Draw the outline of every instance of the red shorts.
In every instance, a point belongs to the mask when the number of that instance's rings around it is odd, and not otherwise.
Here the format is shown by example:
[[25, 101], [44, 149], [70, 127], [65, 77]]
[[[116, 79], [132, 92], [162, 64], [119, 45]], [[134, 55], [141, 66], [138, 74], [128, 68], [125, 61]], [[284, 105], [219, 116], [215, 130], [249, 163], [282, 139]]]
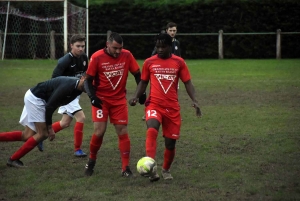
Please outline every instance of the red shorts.
[[160, 106], [153, 104], [148, 104], [150, 105], [146, 106], [145, 111], [146, 121], [149, 119], [156, 119], [161, 123], [162, 127], [163, 136], [166, 137], [173, 139], [179, 139], [180, 135], [181, 119], [180, 113], [180, 109], [179, 107], [173, 108], [164, 108]]
[[128, 123], [128, 108], [126, 99], [122, 100], [114, 101], [112, 100], [108, 101], [102, 100], [103, 104], [102, 105], [102, 109], [92, 106], [92, 118], [94, 122], [107, 122], [109, 116], [110, 120], [110, 123], [115, 124], [123, 124], [127, 125]]

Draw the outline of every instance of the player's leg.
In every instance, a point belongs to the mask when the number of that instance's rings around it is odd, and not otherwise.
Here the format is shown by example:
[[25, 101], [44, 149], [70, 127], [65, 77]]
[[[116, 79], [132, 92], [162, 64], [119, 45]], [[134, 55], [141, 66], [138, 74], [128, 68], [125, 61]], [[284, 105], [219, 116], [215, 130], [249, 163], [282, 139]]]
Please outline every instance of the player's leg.
[[25, 135], [27, 136], [31, 136], [7, 161], [7, 165], [13, 167], [24, 167], [24, 164], [19, 160], [36, 146], [37, 146], [38, 142], [42, 141], [46, 139], [47, 139], [48, 135], [47, 127], [45, 123], [43, 122], [36, 122], [35, 125], [36, 132], [27, 126], [24, 132]]
[[176, 140], [179, 139], [180, 134], [181, 120], [179, 108], [168, 108], [163, 118], [163, 122], [164, 122], [162, 126], [163, 135], [165, 139], [164, 161], [163, 164], [162, 175], [165, 180], [169, 180], [173, 179], [172, 174], [171, 176], [170, 169], [172, 164], [175, 156], [175, 150]]
[[92, 117], [94, 124], [94, 129], [91, 140], [90, 141], [90, 151], [89, 158], [88, 162], [85, 167], [85, 175], [89, 176], [93, 175], [95, 163], [96, 165], [97, 154], [101, 147], [106, 129], [107, 125], [108, 111], [105, 105], [105, 102], [103, 102], [102, 107], [102, 109], [97, 108], [93, 106], [92, 107]]
[[172, 180], [173, 178], [170, 172], [170, 168], [175, 156], [175, 147], [176, 141], [177, 140], [166, 137], [165, 138], [165, 142], [164, 159], [162, 173], [163, 178], [166, 180]]
[[129, 177], [133, 176], [132, 171], [131, 171], [129, 166], [130, 158], [130, 154], [131, 148], [129, 135], [127, 127], [128, 121], [128, 107], [126, 101], [126, 100], [115, 103], [116, 105], [111, 106], [110, 109], [109, 114], [110, 118], [110, 122], [114, 124], [115, 130], [118, 136], [118, 145], [120, 153], [120, 156], [122, 164], [122, 170], [121, 175], [124, 177]]
[[76, 120], [76, 122], [74, 128], [74, 151], [75, 149], [74, 155], [77, 157], [85, 157], [88, 155], [82, 151], [81, 147], [83, 139], [83, 132], [85, 117], [84, 113], [81, 109], [80, 111], [75, 112], [74, 116]]
[[0, 141], [7, 141], [5, 142], [12, 141], [23, 141], [22, 135], [23, 137], [23, 132], [21, 131], [11, 131], [9, 132], [4, 132], [0, 133]]
[[146, 133], [146, 143], [145, 141], [146, 156], [148, 156], [154, 159], [155, 159], [156, 155], [157, 143], [157, 139], [158, 133], [160, 126], [162, 118], [162, 115], [160, 110], [159, 107], [152, 104], [152, 105], [147, 106], [145, 109], [147, 130]]
[[[146, 152], [146, 156], [148, 156], [154, 159], [155, 159], [156, 155], [157, 143], [157, 139], [158, 133], [161, 123], [162, 116], [161, 113], [160, 109], [156, 106], [152, 105], [151, 106], [147, 106], [145, 109], [146, 113], [146, 126], [147, 124], [146, 139], [145, 146]], [[148, 177], [151, 182], [158, 181], [160, 178], [159, 174], [155, 171], [152, 176]]]

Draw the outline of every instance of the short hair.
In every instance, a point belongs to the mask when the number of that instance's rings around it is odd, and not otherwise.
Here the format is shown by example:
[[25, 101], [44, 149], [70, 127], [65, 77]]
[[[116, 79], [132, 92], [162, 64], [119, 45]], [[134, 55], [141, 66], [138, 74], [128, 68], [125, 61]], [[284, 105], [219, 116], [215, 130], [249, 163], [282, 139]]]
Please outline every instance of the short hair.
[[177, 29], [177, 24], [173, 22], [169, 22], [166, 26], [166, 29], [168, 29], [172, 27], [176, 27]]
[[75, 35], [73, 35], [70, 39], [70, 44], [74, 44], [76, 42], [80, 42], [84, 41], [85, 43], [86, 39], [85, 36], [77, 34]]
[[172, 38], [169, 34], [165, 33], [159, 33], [156, 37], [156, 42], [157, 42], [171, 46], [172, 46]]
[[123, 38], [118, 34], [119, 33], [113, 32], [109, 35], [108, 40], [108, 41], [112, 42], [115, 41], [120, 44], [124, 43], [123, 42]]

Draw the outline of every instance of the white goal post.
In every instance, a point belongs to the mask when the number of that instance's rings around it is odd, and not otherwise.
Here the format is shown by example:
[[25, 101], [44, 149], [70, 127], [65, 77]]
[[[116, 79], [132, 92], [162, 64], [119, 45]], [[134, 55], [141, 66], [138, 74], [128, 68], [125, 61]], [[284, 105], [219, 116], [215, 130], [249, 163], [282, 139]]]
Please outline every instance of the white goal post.
[[[0, 27], [4, 27], [4, 21], [2, 16], [6, 14], [4, 34], [3, 34], [3, 30], [0, 30], [0, 52], [2, 52], [2, 60], [4, 59], [7, 43], [7, 36], [10, 34], [10, 43], [9, 48], [15, 50], [12, 52], [19, 52], [26, 40], [25, 38], [21, 39], [23, 34], [32, 39], [26, 43], [32, 43], [29, 49], [31, 56], [36, 57], [36, 52], [38, 52], [42, 49], [45, 49], [45, 45], [38, 50], [38, 46], [45, 41], [49, 47], [48, 52], [43, 54], [49, 56], [51, 53], [51, 58], [55, 57], [55, 50], [50, 53], [50, 46], [55, 49], [55, 42], [53, 42], [55, 31], [49, 31], [53, 26], [57, 27], [60, 26], [58, 35], [63, 35], [63, 41], [57, 43], [61, 46], [63, 43], [63, 53], [65, 54], [68, 50], [68, 35], [80, 33], [86, 35], [86, 53], [88, 56], [88, 0], [86, 0], [86, 9], [74, 5], [65, 0], [8, 0], [7, 2], [6, 11], [4, 8], [4, 3], [0, 4], [0, 25], [3, 24]], [[30, 26], [30, 31], [27, 33], [18, 33], [27, 27], [25, 26]], [[38, 4], [39, 6], [46, 7], [44, 4], [55, 5], [55, 6], [48, 8], [43, 8], [39, 9]], [[19, 10], [18, 5], [23, 5], [20, 7], [26, 7], [28, 12], [24, 12], [24, 9]], [[58, 13], [63, 13], [63, 15], [57, 16], [51, 16]], [[31, 13], [31, 10], [37, 12], [43, 16], [38, 16], [35, 12]], [[53, 25], [53, 23], [59, 21], [59, 25]], [[55, 2], [60, 2], [60, 4], [56, 6]], [[15, 54], [11, 57], [19, 58]], [[52, 11], [51, 15], [47, 16], [51, 10]], [[13, 19], [9, 20], [11, 14]], [[16, 6], [11, 6], [13, 2]], [[40, 39], [42, 34], [44, 39]], [[12, 30], [9, 34], [8, 30]], [[45, 40], [46, 34], [47, 35], [46, 42]], [[63, 6], [58, 7], [58, 6], [63, 4]], [[41, 9], [48, 9], [45, 11]], [[2, 41], [2, 34], [4, 39]], [[32, 7], [35, 9], [29, 9]], [[69, 19], [73, 17], [75, 19]], [[48, 33], [45, 32], [46, 29]]]

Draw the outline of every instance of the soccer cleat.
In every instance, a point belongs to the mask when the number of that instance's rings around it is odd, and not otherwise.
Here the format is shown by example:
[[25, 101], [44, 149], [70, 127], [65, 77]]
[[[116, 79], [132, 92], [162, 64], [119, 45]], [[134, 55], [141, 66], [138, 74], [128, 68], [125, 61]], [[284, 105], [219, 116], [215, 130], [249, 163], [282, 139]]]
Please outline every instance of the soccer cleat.
[[74, 156], [79, 157], [85, 157], [88, 155], [85, 153], [80, 149], [74, 152]]
[[122, 170], [122, 177], [132, 177], [133, 175], [132, 171], [131, 171], [129, 166], [126, 166], [126, 168], [123, 172]]
[[150, 182], [154, 182], [159, 180], [160, 178], [159, 174], [155, 172], [152, 176], [149, 177]]
[[172, 180], [173, 178], [170, 172], [170, 170], [164, 170], [163, 168], [162, 173], [162, 175], [165, 181], [166, 180]]
[[42, 141], [38, 143], [37, 147], [39, 151], [43, 152], [44, 148], [43, 150], [43, 141]]
[[18, 160], [12, 160], [9, 158], [7, 162], [7, 166], [12, 167], [21, 168], [25, 167], [22, 161]]
[[87, 176], [91, 176], [93, 174], [94, 170], [94, 165], [95, 167], [96, 160], [91, 159], [89, 158], [88, 162], [85, 166], [85, 175]]

